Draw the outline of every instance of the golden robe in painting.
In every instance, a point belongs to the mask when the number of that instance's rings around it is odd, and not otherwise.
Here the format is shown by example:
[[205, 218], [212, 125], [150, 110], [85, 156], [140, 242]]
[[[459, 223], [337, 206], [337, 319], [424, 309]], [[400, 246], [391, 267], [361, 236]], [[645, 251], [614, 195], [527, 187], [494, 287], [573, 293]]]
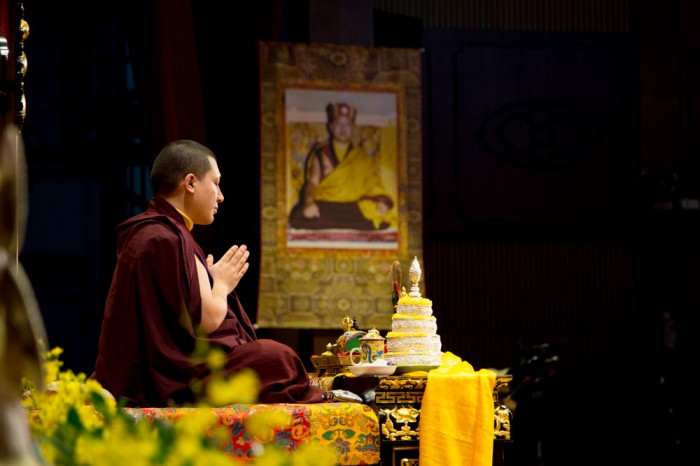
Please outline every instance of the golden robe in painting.
[[[290, 224], [293, 228], [316, 229], [344, 228], [362, 230], [384, 229], [396, 222], [391, 213], [383, 214], [378, 211], [377, 202], [383, 202], [390, 210], [394, 202], [382, 183], [378, 168], [372, 159], [362, 148], [351, 144], [344, 155], [336, 153], [332, 143], [327, 142], [313, 148], [307, 157], [305, 164], [305, 182], [301, 190], [300, 199], [290, 214]], [[308, 218], [303, 215], [304, 201], [310, 196], [318, 206], [320, 213], [320, 217]], [[310, 180], [310, 174], [313, 166], [321, 171], [320, 179], [317, 185]]]

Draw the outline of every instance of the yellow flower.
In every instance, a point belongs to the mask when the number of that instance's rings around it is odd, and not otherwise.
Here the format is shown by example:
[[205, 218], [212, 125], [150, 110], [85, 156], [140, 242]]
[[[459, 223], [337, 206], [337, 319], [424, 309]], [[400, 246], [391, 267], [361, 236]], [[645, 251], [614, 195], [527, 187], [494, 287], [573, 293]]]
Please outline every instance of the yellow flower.
[[182, 435], [177, 437], [179, 439], [175, 445], [175, 449], [174, 456], [183, 460], [195, 458], [201, 445], [201, 440], [196, 436]]
[[256, 457], [255, 462], [255, 466], [278, 466], [282, 465], [287, 464], [290, 459], [290, 455], [288, 452], [284, 451], [277, 447], [273, 446], [267, 446], [263, 451], [261, 455]]
[[126, 464], [130, 466], [147, 466], [153, 463], [153, 459], [159, 453], [157, 431], [144, 422], [136, 424], [122, 417], [116, 417], [104, 432], [104, 436], [88, 435], [82, 435], [77, 439], [75, 453], [76, 462], [80, 464], [100, 466], [118, 466]]
[[[60, 368], [64, 365], [60, 358], [63, 353], [63, 349], [59, 347], [55, 347], [44, 353], [45, 382], [47, 385], [57, 379]], [[39, 346], [43, 346], [43, 342], [39, 342]]]
[[179, 436], [186, 437], [193, 437], [201, 435], [201, 433], [206, 432], [211, 429], [216, 424], [217, 419], [213, 412], [207, 409], [198, 409], [192, 413], [181, 417], [174, 425], [174, 429]]
[[207, 355], [207, 362], [208, 366], [212, 371], [216, 371], [220, 370], [225, 366], [227, 359], [225, 352], [220, 348], [212, 348]]
[[192, 459], [191, 466], [223, 466], [248, 465], [246, 461], [231, 457], [231, 456], [221, 451], [208, 449], [210, 450], [201, 450], [196, 457]]
[[250, 414], [245, 423], [246, 429], [258, 440], [264, 442], [269, 442], [274, 440], [275, 431], [290, 425], [292, 420], [291, 415], [285, 412], [274, 410], [265, 410]]
[[292, 457], [292, 466], [332, 466], [337, 464], [338, 459], [335, 450], [330, 447], [317, 444], [304, 444], [298, 449]]
[[[220, 447], [226, 442], [230, 433], [203, 402], [193, 412], [181, 417], [172, 425], [156, 420], [143, 419], [136, 421], [127, 415], [97, 381], [89, 379], [83, 374], [61, 369], [63, 363], [59, 360], [63, 349], [55, 348], [44, 354], [46, 390], [38, 390], [30, 379], [23, 378], [22, 385], [24, 392], [22, 402], [26, 409], [33, 438], [43, 457], [44, 462], [53, 466], [151, 466], [155, 464], [166, 466], [213, 466], [250, 465], [250, 462], [235, 458]], [[291, 416], [283, 412], [265, 410], [250, 414], [245, 425], [257, 442], [255, 465], [260, 466], [304, 465], [317, 466], [335, 465], [337, 461], [334, 450], [316, 445], [304, 445], [292, 454], [274, 444], [274, 435], [277, 430], [291, 426]], [[208, 386], [206, 401], [215, 407], [235, 403], [256, 403], [261, 383], [253, 370], [243, 370], [230, 376], [214, 376]], [[225, 362], [225, 356], [213, 350], [207, 357], [211, 368], [221, 368]]]
[[256, 372], [251, 369], [244, 369], [232, 375], [217, 377], [207, 384], [206, 391], [206, 401], [212, 406], [225, 406], [236, 403], [240, 403], [249, 404], [257, 402], [259, 392], [261, 388], [261, 384]]

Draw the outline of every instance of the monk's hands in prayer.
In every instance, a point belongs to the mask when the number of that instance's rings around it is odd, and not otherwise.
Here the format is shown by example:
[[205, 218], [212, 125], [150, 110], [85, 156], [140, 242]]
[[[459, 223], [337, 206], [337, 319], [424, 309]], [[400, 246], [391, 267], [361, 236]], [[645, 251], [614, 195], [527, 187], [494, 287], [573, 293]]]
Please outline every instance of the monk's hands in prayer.
[[209, 334], [220, 326], [226, 316], [227, 308], [227, 297], [235, 288], [249, 267], [247, 260], [250, 254], [245, 245], [233, 246], [223, 255], [219, 261], [215, 262], [212, 255], [207, 255], [206, 264], [213, 281], [213, 285], [210, 284], [207, 272], [200, 260], [196, 261], [202, 301], [201, 328]]
[[215, 263], [212, 254], [207, 256], [207, 265], [214, 280], [214, 284], [220, 281], [225, 284], [229, 294], [233, 291], [249, 267], [247, 260], [250, 254], [246, 245], [234, 245], [223, 255], [219, 261]]

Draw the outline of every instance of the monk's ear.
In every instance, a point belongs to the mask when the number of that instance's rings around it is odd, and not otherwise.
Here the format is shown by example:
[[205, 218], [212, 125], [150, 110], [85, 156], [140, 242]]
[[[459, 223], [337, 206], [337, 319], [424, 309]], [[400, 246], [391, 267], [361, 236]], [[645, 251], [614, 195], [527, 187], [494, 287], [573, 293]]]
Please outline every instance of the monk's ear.
[[196, 177], [195, 175], [190, 173], [191, 174], [187, 174], [184, 180], [184, 184], [185, 190], [190, 191], [192, 191], [194, 187], [194, 182], [196, 181]]

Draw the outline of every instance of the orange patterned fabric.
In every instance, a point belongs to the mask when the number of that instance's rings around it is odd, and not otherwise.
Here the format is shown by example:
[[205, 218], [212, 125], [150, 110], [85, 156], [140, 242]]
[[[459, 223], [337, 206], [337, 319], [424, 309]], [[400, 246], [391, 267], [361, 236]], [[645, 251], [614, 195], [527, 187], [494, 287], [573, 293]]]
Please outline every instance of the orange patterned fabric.
[[329, 391], [333, 389], [334, 376], [322, 376], [324, 377], [312, 376], [310, 374], [310, 384], [321, 388], [325, 391]]
[[360, 403], [319, 403], [317, 404], [236, 404], [221, 408], [123, 408], [135, 419], [157, 420], [172, 423], [185, 416], [197, 413], [204, 409], [210, 409], [217, 418], [218, 425], [225, 427], [230, 434], [223, 439], [221, 446], [224, 451], [240, 459], [254, 459], [253, 450], [256, 440], [245, 428], [245, 419], [252, 414], [268, 410], [283, 410], [291, 416], [292, 421], [288, 427], [276, 429], [274, 433], [274, 442], [283, 449], [292, 452], [302, 444], [311, 442], [335, 448], [339, 465], [367, 465], [378, 464], [380, 460], [380, 448], [379, 425], [375, 412], [368, 406]]

